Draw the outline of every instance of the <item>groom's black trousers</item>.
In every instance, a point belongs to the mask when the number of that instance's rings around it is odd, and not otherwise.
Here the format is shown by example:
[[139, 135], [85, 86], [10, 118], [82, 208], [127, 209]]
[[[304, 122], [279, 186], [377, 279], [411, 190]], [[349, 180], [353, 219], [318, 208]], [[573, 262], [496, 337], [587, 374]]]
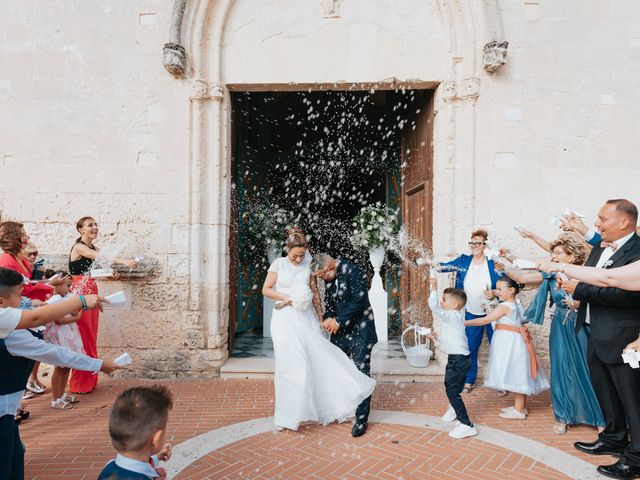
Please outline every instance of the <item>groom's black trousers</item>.
[[593, 386], [606, 423], [605, 430], [599, 434], [599, 439], [609, 446], [620, 448], [625, 448], [624, 455], [628, 463], [640, 467], [640, 369], [633, 369], [630, 365], [623, 363], [605, 363], [600, 360], [593, 348], [588, 348], [588, 365]]
[[[352, 331], [346, 332], [341, 334], [339, 331], [337, 335], [331, 335], [331, 342], [337, 346], [349, 357], [350, 357], [358, 369], [365, 375], [370, 376], [371, 351], [374, 345], [365, 338], [359, 337], [357, 324]], [[356, 423], [362, 423], [367, 422], [370, 410], [371, 395], [361, 402], [356, 411]]]

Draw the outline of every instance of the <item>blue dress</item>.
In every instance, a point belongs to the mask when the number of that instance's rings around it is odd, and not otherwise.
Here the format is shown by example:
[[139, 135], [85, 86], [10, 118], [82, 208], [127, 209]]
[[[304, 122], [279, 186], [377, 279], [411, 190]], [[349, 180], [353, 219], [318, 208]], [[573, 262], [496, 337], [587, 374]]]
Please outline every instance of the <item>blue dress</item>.
[[542, 323], [547, 296], [550, 295], [555, 308], [552, 318], [549, 340], [551, 371], [551, 398], [555, 417], [558, 422], [569, 424], [584, 424], [596, 426], [605, 426], [605, 422], [592, 385], [587, 364], [587, 344], [590, 326], [586, 325], [576, 334], [575, 327], [577, 312], [568, 308], [565, 303], [568, 294], [557, 286], [554, 274], [544, 274], [544, 279], [539, 291], [525, 314], [532, 323]]

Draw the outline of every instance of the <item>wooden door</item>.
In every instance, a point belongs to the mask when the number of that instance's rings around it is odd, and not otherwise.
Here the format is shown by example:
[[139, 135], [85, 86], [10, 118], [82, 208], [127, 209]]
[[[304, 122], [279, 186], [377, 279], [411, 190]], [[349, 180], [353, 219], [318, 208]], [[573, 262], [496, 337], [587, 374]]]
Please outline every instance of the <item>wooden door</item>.
[[[410, 109], [410, 114], [401, 134], [401, 157], [403, 178], [402, 187], [402, 210], [403, 224], [409, 234], [432, 250], [433, 166], [433, 129], [434, 115], [432, 91], [416, 90]], [[401, 287], [402, 310], [408, 312], [407, 307], [411, 306], [421, 312], [426, 312], [426, 323], [430, 325], [431, 319], [427, 305], [429, 289], [426, 268], [414, 269], [404, 265], [402, 270]], [[408, 323], [413, 323], [417, 317], [404, 313], [402, 321], [404, 329]]]

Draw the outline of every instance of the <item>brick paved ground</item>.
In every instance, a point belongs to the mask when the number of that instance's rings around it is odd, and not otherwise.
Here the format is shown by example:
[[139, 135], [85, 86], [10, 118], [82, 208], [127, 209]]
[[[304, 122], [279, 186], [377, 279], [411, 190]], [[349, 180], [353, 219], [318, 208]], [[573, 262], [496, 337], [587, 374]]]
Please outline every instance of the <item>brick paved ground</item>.
[[[372, 424], [367, 434], [359, 439], [351, 439], [348, 424], [325, 426], [307, 425], [298, 432], [261, 433], [222, 448], [199, 459], [179, 475], [180, 479], [229, 478], [285, 478], [406, 479], [439, 478], [474, 479], [495, 478], [560, 479], [568, 477], [526, 457], [475, 439], [452, 440], [442, 431], [427, 428], [385, 424]], [[99, 390], [84, 398], [75, 410], [55, 412], [48, 407], [48, 394], [26, 402], [33, 417], [21, 426], [21, 433], [27, 448], [26, 474], [29, 479], [93, 479], [106, 461], [114, 456], [108, 437], [107, 424], [110, 405], [119, 392], [130, 386], [148, 382], [138, 380], [106, 379], [102, 376]], [[174, 445], [210, 430], [251, 419], [273, 415], [273, 386], [269, 380], [203, 380], [167, 381], [177, 400], [171, 416], [169, 434]], [[553, 422], [548, 394], [533, 398], [529, 402], [530, 417], [524, 422], [502, 420], [497, 415], [501, 407], [510, 405], [511, 397], [496, 398], [493, 391], [478, 389], [465, 397], [472, 418], [475, 422], [541, 442], [594, 464], [610, 463], [611, 457], [593, 458], [575, 451], [571, 444], [577, 440], [589, 440], [595, 437], [595, 430], [587, 427], [574, 427], [567, 435], [559, 436], [551, 432]], [[446, 408], [446, 399], [440, 384], [379, 384], [374, 397], [373, 408], [440, 416]]]

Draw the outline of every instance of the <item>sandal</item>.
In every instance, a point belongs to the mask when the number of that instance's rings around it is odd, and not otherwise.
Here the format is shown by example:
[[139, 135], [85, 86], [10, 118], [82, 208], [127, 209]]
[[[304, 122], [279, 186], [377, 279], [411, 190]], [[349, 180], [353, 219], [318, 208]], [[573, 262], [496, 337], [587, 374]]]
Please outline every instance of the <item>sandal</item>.
[[26, 420], [30, 416], [30, 412], [26, 411], [21, 408], [20, 408], [14, 418], [15, 418], [16, 424], [20, 424], [22, 420]]
[[559, 435], [564, 435], [567, 431], [567, 424], [556, 422], [553, 426], [553, 433]]
[[34, 393], [28, 390], [25, 390], [22, 398], [23, 400], [27, 400], [32, 398], [36, 395]]
[[29, 381], [27, 384], [26, 389], [36, 394], [42, 394], [46, 391], [46, 387], [43, 385], [39, 385], [35, 382]]
[[469, 393], [474, 389], [475, 385], [473, 384], [465, 384], [463, 388], [463, 393]]
[[55, 409], [64, 410], [72, 409], [74, 405], [72, 405], [61, 398], [59, 398], [51, 402], [51, 408]]
[[79, 402], [79, 401], [75, 396], [65, 392], [62, 397], [60, 397], [62, 400], [70, 404], [74, 404]]
[[495, 395], [497, 396], [495, 397], [504, 397], [508, 395], [508, 392], [504, 390], [497, 390]]

